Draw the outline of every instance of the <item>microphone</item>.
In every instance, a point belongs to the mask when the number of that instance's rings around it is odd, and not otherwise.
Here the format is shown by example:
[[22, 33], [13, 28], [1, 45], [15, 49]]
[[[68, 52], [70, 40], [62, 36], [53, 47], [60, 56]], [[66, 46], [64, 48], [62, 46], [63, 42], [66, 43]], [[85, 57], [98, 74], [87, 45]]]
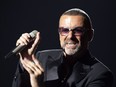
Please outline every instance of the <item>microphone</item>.
[[[16, 55], [24, 49], [27, 45], [22, 45], [20, 44], [17, 46], [4, 57], [7, 58], [8, 58], [14, 55]], [[37, 30], [34, 30], [28, 34], [31, 36], [31, 39], [29, 43], [33, 41], [38, 31]]]

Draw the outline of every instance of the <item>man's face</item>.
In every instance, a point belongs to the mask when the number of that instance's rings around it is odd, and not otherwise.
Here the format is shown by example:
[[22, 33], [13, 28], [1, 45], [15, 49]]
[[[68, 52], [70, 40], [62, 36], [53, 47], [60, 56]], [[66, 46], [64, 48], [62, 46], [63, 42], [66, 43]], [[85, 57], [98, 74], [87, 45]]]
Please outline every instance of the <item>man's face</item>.
[[[74, 33], [76, 32], [74, 31], [73, 30], [79, 27], [80, 32], [82, 29], [83, 31], [84, 25], [84, 20], [83, 16], [78, 15], [76, 16], [64, 15], [62, 16], [61, 17], [59, 23], [59, 29], [60, 30], [58, 31], [63, 30], [60, 32], [59, 32], [59, 34], [60, 40], [60, 44], [61, 46], [64, 50], [67, 55], [73, 55], [78, 52], [81, 48], [85, 47], [87, 46], [83, 46], [88, 44], [83, 44], [83, 36], [82, 32], [78, 33]], [[62, 29], [67, 29], [71, 30], [67, 33], [61, 33], [63, 31], [65, 31], [67, 31]]]

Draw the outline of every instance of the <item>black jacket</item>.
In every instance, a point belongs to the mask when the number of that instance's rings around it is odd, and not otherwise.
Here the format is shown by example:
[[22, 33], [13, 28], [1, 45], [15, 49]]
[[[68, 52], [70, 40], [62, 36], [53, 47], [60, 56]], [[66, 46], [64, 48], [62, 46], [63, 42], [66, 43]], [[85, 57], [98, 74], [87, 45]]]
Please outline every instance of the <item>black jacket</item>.
[[[60, 71], [59, 67], [62, 65], [63, 61], [63, 53], [61, 49], [55, 49], [53, 50], [49, 50], [41, 51], [37, 53], [37, 57], [41, 64], [44, 69], [44, 73], [42, 74], [38, 80], [38, 81], [41, 86], [39, 87], [44, 87], [42, 86], [49, 87], [112, 87], [113, 77], [113, 76], [110, 70], [102, 63], [97, 59], [92, 56], [91, 55], [88, 50], [82, 57], [83, 58], [78, 59], [75, 64], [71, 66], [67, 74], [63, 77], [62, 74], [63, 72], [64, 74], [65, 70], [61, 72]], [[20, 63], [17, 68], [13, 82], [12, 87], [31, 87], [30, 85], [29, 74], [25, 71], [21, 65]]]

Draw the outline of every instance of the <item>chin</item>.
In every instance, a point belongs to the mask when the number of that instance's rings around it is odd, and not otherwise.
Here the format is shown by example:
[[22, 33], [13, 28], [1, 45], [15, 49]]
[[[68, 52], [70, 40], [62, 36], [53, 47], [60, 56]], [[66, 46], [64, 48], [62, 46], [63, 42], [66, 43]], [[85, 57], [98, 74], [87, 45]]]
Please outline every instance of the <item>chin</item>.
[[78, 50], [78, 48], [74, 49], [69, 49], [65, 48], [65, 52], [66, 54], [71, 56], [72, 55], [76, 55], [74, 54], [78, 53], [79, 48]]

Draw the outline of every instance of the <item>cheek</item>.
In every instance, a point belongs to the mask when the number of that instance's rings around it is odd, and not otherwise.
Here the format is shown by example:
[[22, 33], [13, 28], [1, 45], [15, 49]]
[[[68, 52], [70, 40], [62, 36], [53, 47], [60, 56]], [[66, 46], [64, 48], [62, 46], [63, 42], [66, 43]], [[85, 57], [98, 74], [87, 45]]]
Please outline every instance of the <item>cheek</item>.
[[64, 44], [65, 40], [65, 36], [59, 36], [59, 37], [61, 48]]
[[76, 39], [78, 43], [81, 43], [82, 38], [79, 36], [77, 36]]
[[60, 43], [64, 42], [64, 38], [61, 36], [59, 36], [60, 42]]
[[82, 42], [82, 37], [81, 36], [77, 36], [76, 39], [77, 39], [77, 43], [78, 47], [82, 46], [83, 40]]

